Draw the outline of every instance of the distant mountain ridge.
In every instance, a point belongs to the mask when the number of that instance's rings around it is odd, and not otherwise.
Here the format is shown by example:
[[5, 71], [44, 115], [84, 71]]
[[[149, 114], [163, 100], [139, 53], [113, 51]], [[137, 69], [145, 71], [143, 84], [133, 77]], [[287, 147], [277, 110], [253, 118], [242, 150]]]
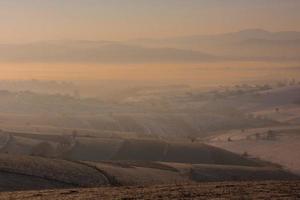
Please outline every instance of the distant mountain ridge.
[[148, 46], [156, 46], [163, 47], [167, 46], [173, 48], [188, 49], [205, 52], [216, 55], [226, 57], [231, 60], [235, 60], [239, 59], [246, 60], [279, 60], [283, 59], [290, 60], [299, 60], [300, 44], [300, 32], [292, 31], [276, 32], [272, 32], [261, 29], [248, 29], [239, 31], [221, 34], [207, 35], [199, 35], [178, 37], [162, 39], [142, 39], [130, 42], [137, 44]]
[[69, 41], [46, 41], [48, 42], [43, 42], [15, 45], [0, 45], [0, 61], [41, 62], [101, 62], [105, 63], [110, 62], [118, 63], [143, 62], [189, 62], [212, 61], [219, 59], [215, 56], [197, 51], [172, 48], [163, 48], [145, 47], [137, 45], [125, 44], [117, 42]]
[[181, 36], [169, 38], [154, 39], [148, 38], [143, 38], [131, 41], [175, 41], [180, 41], [178, 40], [184, 41], [200, 39], [213, 39], [224, 38], [245, 39], [249, 39], [253, 38], [258, 39], [281, 40], [296, 40], [300, 39], [300, 32], [294, 31], [289, 31], [273, 32], [262, 29], [245, 29], [240, 31], [216, 34], [207, 35], [209, 34], [199, 35]]
[[279, 61], [300, 60], [300, 32], [293, 31], [287, 32], [272, 32], [260, 29], [248, 29], [240, 31], [222, 34], [210, 35], [201, 35], [180, 37], [161, 39], [141, 39], [122, 42], [106, 41], [70, 40], [45, 41], [23, 44], [4, 44], [0, 45], [0, 61], [5, 62], [85, 62], [108, 63], [149, 63], [153, 62], [160, 63], [169, 62], [173, 63], [180, 62], [186, 63], [191, 62], [197, 63], [199, 62], [222, 61], [226, 60], [235, 61], [256, 61]]

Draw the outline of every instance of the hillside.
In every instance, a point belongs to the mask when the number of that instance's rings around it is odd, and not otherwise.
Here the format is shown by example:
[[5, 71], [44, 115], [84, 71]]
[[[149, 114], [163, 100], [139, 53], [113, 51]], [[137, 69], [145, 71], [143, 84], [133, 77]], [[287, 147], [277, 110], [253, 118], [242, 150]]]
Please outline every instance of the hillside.
[[49, 159], [37, 157], [0, 154], [0, 191], [8, 191], [31, 190], [68, 188], [89, 187], [118, 186], [153, 185], [164, 184], [221, 181], [263, 180], [297, 180], [300, 178], [275, 166], [267, 165], [259, 167], [241, 166], [217, 165], [191, 164], [156, 162], [151, 161], [147, 162], [143, 161], [113, 161], [89, 162], [53, 159]]
[[0, 152], [15, 155], [35, 155], [49, 157], [54, 157], [75, 160], [95, 161], [110, 160], [130, 160], [153, 161], [187, 163], [200, 164], [198, 163], [207, 164], [242, 165], [243, 166], [259, 166], [259, 163], [228, 151], [201, 143], [183, 142], [170, 142], [162, 140], [148, 139], [131, 139], [109, 138], [95, 138], [81, 137], [73, 138], [70, 136], [52, 136], [54, 137], [46, 136], [34, 137], [34, 135], [26, 134], [23, 135], [18, 132], [17, 136], [11, 136], [10, 141], [3, 146]]
[[36, 189], [56, 188], [67, 187], [89, 187], [105, 185], [109, 184], [105, 176], [94, 169], [89, 167], [72, 162], [63, 160], [47, 159], [38, 157], [20, 156], [13, 156], [5, 154], [0, 154], [0, 172], [3, 179], [0, 180], [0, 190], [13, 190]]
[[[209, 144], [222, 148], [226, 149], [233, 152], [241, 154], [247, 152], [248, 156], [255, 157], [275, 163], [277, 163], [281, 165], [285, 168], [299, 174], [300, 172], [300, 165], [298, 157], [299, 151], [300, 138], [299, 134], [300, 128], [298, 124], [293, 126], [268, 127], [256, 129], [249, 129], [242, 132], [239, 130], [235, 130], [229, 131], [225, 133], [210, 137], [207, 139]], [[228, 142], [228, 138], [230, 138], [231, 142]]]

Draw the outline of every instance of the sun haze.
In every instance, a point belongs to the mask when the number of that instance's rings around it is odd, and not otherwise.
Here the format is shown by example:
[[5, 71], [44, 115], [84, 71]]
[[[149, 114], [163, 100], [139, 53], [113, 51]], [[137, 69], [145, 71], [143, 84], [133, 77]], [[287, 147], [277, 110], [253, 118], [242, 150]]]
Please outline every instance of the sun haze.
[[43, 199], [47, 200], [172, 199], [299, 199], [300, 187], [300, 0], [0, 0], [0, 200]]
[[5, 0], [0, 2], [0, 17], [1, 31], [0, 40], [2, 43], [13, 42], [23, 42], [43, 40], [71, 39], [82, 40], [121, 40], [141, 38], [165, 37], [169, 37], [200, 34], [211, 34], [228, 32], [251, 28], [259, 28], [274, 31], [300, 31], [300, 24], [299, 26], [300, 14], [298, 11], [300, 6], [300, 2], [296, 0], [256, 0], [252, 1], [242, 0], [226, 0], [222, 1], [214, 0], [190, 0], [186, 1], [176, 0], [153, 1], [143, 0], [114, 0], [110, 1], [98, 0], [28, 0], [24, 1], [16, 0]]

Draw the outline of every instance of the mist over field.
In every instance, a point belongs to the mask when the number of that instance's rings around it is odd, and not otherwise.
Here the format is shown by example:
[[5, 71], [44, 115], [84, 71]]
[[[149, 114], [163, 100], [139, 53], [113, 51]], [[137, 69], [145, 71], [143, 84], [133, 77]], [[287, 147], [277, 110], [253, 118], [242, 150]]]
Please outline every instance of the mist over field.
[[286, 0], [236, 1], [232, 0], [216, 1], [201, 0], [195, 1], [166, 0], [162, 2], [138, 1], [99, 1], [89, 0], [59, 1], [39, 1], [29, 0], [23, 1], [0, 1], [0, 199], [209, 199], [213, 198], [236, 199], [298, 199], [300, 188], [300, 77], [300, 18], [298, 1]]

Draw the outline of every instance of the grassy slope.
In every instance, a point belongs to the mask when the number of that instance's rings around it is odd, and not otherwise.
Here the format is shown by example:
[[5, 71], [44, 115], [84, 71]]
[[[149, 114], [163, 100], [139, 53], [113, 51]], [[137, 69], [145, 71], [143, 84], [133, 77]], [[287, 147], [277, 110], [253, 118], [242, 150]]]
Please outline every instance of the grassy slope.
[[[282, 165], [283, 167], [296, 173], [300, 175], [300, 163], [299, 158], [300, 146], [300, 138], [299, 134], [300, 128], [299, 126], [290, 126], [288, 127], [283, 127], [279, 128], [273, 127], [269, 127], [265, 129], [252, 129], [246, 130], [243, 134], [239, 131], [233, 131], [210, 138], [209, 143], [218, 147], [226, 149], [233, 152], [241, 154], [241, 153], [246, 152], [251, 156], [259, 158], [264, 160]], [[276, 137], [271, 140], [263, 139], [267, 134], [269, 130], [272, 130]], [[261, 138], [257, 139], [255, 138], [256, 134], [260, 134]], [[232, 142], [228, 142], [227, 139], [229, 136], [232, 140]]]
[[115, 160], [133, 160], [156, 161], [172, 162], [185, 163], [219, 164], [228, 165], [234, 165], [257, 166], [261, 164], [243, 157], [237, 154], [232, 153], [218, 148], [203, 144], [199, 143], [172, 143], [153, 140], [126, 140], [118, 151], [113, 158]]
[[[1, 154], [0, 157], [0, 171], [4, 172], [18, 175], [27, 176], [44, 179], [50, 181], [58, 182], [66, 185], [88, 187], [96, 186], [107, 185], [108, 183], [105, 177], [95, 169], [79, 164], [68, 161], [51, 159], [48, 159], [37, 157], [21, 156]], [[6, 181], [6, 179], [0, 179], [0, 181], [3, 185]]]
[[71, 161], [25, 156], [13, 156], [4, 154], [0, 154], [0, 191], [11, 190], [43, 189], [73, 187], [95, 187], [111, 185], [117, 186], [140, 185], [150, 185], [163, 184], [200, 182], [207, 181], [259, 180], [292, 180], [299, 178], [278, 168], [234, 166], [218, 165], [213, 165], [174, 163], [170, 163], [143, 161], [105, 161], [96, 163], [92, 162], [75, 161]]
[[85, 162], [84, 163], [95, 167], [106, 174], [110, 177], [113, 177], [117, 184], [118, 185], [147, 185], [160, 184], [200, 182], [223, 181], [233, 181], [256, 180], [299, 180], [299, 177], [275, 167], [254, 167], [222, 165], [192, 164], [174, 163], [134, 161], [118, 161], [116, 162], [101, 162], [97, 163]]
[[66, 188], [75, 187], [72, 185], [68, 184], [57, 181], [45, 179], [46, 178], [32, 176], [30, 175], [26, 175], [15, 173], [0, 172], [0, 192], [3, 191], [10, 191], [29, 190], [33, 190], [49, 189], [62, 188]]

